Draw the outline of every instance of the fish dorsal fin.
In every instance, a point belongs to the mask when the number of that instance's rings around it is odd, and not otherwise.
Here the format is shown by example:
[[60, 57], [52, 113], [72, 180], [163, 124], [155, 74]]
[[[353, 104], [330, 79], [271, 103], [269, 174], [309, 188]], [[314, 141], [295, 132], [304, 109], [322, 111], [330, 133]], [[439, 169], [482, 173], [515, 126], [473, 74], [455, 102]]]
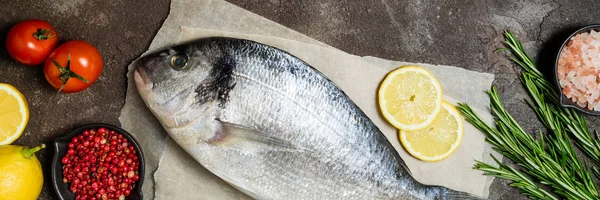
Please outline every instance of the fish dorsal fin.
[[226, 147], [234, 148], [245, 151], [305, 151], [306, 149], [298, 147], [283, 139], [274, 136], [270, 133], [264, 132], [238, 124], [226, 122], [219, 119], [215, 119], [215, 123], [219, 126], [214, 137], [208, 140], [211, 144]]
[[399, 157], [399, 161], [398, 162], [403, 169], [410, 175], [412, 176], [412, 173], [405, 162], [402, 158], [398, 156]]
[[412, 172], [410, 170], [408, 166], [404, 160], [400, 155], [396, 149], [389, 143], [389, 140], [384, 140], [387, 141], [387, 145], [391, 151], [391, 152], [396, 159], [397, 161], [396, 163], [400, 165], [400, 167], [410, 175], [412, 176]]

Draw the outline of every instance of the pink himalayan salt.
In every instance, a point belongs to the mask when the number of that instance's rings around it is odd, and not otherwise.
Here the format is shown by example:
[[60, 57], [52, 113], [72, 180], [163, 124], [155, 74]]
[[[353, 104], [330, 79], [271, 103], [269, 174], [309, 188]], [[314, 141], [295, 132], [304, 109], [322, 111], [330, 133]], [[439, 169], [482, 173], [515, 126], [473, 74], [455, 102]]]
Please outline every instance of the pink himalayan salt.
[[600, 33], [593, 30], [591, 32], [581, 33], [573, 36], [561, 52], [559, 58], [557, 71], [560, 85], [565, 96], [573, 101], [579, 106], [583, 108], [587, 108], [591, 110], [600, 111], [600, 81], [597, 77], [600, 70]]

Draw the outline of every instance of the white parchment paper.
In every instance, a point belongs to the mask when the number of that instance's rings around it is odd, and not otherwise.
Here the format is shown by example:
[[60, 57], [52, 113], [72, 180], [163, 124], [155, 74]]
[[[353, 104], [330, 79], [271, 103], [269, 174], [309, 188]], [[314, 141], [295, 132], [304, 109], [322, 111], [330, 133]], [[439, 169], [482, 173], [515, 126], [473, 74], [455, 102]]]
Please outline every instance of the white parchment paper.
[[[490, 161], [489, 154], [492, 150], [484, 141], [485, 136], [465, 121], [465, 135], [462, 145], [451, 157], [440, 162], [430, 163], [421, 162], [407, 154], [398, 142], [397, 131], [383, 120], [377, 111], [376, 94], [379, 83], [389, 71], [404, 65], [418, 65], [427, 68], [441, 81], [445, 95], [444, 99], [453, 103], [457, 101], [469, 103], [491, 123], [491, 118], [486, 109], [490, 102], [484, 91], [490, 88], [494, 75], [470, 71], [450, 66], [439, 66], [392, 61], [371, 57], [360, 57], [345, 53], [222, 0], [172, 0], [170, 14], [154, 39], [148, 51], [152, 51], [182, 42], [208, 36], [223, 36], [250, 39], [283, 49], [302, 59], [325, 74], [352, 98], [355, 102], [383, 132], [406, 162], [415, 178], [421, 182], [428, 184], [442, 185], [453, 189], [467, 192], [484, 197], [488, 195], [489, 185], [494, 178], [481, 175], [480, 171], [472, 169], [475, 160]], [[143, 189], [145, 199], [222, 199], [242, 199], [249, 198], [213, 175], [196, 162], [166, 135], [159, 123], [145, 106], [136, 90], [131, 73], [136, 63], [131, 63], [130, 68], [126, 103], [119, 118], [123, 127], [131, 132], [141, 144], [146, 157], [146, 178]]]

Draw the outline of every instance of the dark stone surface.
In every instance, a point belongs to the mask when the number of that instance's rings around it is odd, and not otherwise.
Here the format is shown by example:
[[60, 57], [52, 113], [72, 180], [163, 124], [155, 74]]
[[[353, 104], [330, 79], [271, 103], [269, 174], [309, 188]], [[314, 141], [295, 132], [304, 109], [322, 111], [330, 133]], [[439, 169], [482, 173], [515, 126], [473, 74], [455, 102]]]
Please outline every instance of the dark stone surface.
[[[523, 101], [527, 96], [518, 79], [519, 68], [512, 63], [501, 53], [492, 52], [503, 45], [502, 31], [512, 30], [524, 42], [527, 49], [542, 67], [552, 67], [556, 45], [569, 30], [593, 23], [600, 19], [599, 4], [591, 0], [563, 1], [537, 0], [530, 1], [506, 0], [465, 1], [427, 0], [395, 1], [391, 0], [371, 1], [326, 0], [306, 1], [262, 0], [228, 0], [230, 2], [351, 54], [376, 56], [387, 59], [459, 66], [467, 69], [495, 74], [496, 79], [494, 83], [499, 89], [505, 105], [527, 131], [533, 132], [543, 127]], [[40, 1], [28, 0], [0, 0], [0, 82], [7, 82], [19, 88], [28, 99], [31, 113], [30, 122], [24, 134], [15, 144], [25, 145], [50, 144], [55, 137], [84, 124], [99, 122], [119, 125], [118, 117], [125, 98], [126, 82], [125, 74], [127, 65], [145, 51], [169, 12], [169, 1], [135, 1], [117, 0], [107, 1], [73, 0]], [[18, 21], [32, 18], [44, 19], [54, 24], [59, 32], [61, 42], [76, 39], [83, 39], [97, 46], [104, 58], [105, 68], [101, 77], [92, 87], [80, 93], [72, 94], [57, 93], [45, 81], [41, 67], [25, 67], [12, 61], [4, 48], [5, 35], [9, 28]], [[526, 199], [509, 186], [509, 182], [497, 179], [492, 186], [490, 199]], [[49, 147], [38, 155], [45, 169], [45, 184], [40, 199], [56, 199], [50, 183], [48, 170], [53, 152]], [[600, 118], [587, 116], [591, 128], [600, 126]]]

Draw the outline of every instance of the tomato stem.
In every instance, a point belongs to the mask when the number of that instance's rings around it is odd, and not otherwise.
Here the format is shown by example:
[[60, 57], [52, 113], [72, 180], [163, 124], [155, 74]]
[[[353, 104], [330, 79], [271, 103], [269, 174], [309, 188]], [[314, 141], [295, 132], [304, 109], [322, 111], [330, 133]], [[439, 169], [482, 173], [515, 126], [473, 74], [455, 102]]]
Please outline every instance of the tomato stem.
[[67, 62], [66, 67], [62, 67], [57, 61], [51, 58], [50, 57], [51, 60], [58, 69], [60, 73], [60, 79], [62, 83], [61, 87], [59, 88], [58, 92], [62, 91], [68, 80], [72, 77], [76, 78], [77, 79], [86, 83], [88, 83], [90, 82], [83, 77], [77, 74], [70, 70], [70, 51], [68, 54], [68, 58]]
[[21, 151], [21, 153], [24, 157], [28, 159], [32, 157], [34, 153], [35, 153], [40, 150], [46, 147], [45, 144], [42, 144], [38, 146], [32, 148], [26, 147]]
[[33, 37], [34, 37], [39, 40], [45, 40], [49, 38], [54, 36], [53, 34], [52, 36], [52, 31], [47, 29], [38, 28], [36, 32], [33, 33]]

